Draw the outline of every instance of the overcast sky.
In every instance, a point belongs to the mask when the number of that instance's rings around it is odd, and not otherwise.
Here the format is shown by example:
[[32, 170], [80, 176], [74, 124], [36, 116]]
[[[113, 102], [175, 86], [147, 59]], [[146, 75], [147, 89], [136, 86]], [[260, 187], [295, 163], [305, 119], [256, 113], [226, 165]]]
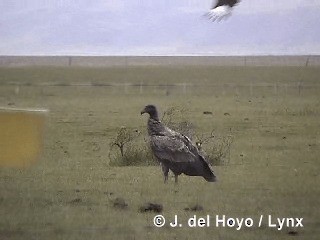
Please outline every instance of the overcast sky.
[[320, 0], [244, 0], [235, 8], [231, 17], [224, 21], [211, 23], [203, 15], [211, 6], [212, 0], [74, 0], [0, 0], [0, 55], [239, 55], [320, 54]]

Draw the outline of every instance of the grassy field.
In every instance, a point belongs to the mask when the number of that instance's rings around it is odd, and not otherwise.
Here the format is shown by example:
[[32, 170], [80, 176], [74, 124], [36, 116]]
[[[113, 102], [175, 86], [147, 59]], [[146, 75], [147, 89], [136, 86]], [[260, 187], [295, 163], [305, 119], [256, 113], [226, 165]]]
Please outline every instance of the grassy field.
[[[320, 233], [320, 161], [320, 86], [319, 82], [320, 68], [274, 67], [138, 67], [128, 68], [0, 68], [0, 105], [14, 107], [40, 107], [49, 109], [44, 152], [40, 162], [27, 169], [0, 168], [0, 239], [244, 239], [319, 239]], [[178, 185], [170, 178], [168, 184], [164, 185], [160, 166], [109, 167], [109, 152], [110, 140], [121, 126], [138, 129], [146, 135], [146, 116], [140, 116], [141, 109], [148, 103], [156, 104], [162, 112], [170, 106], [187, 108], [186, 116], [196, 127], [197, 133], [209, 133], [213, 128], [218, 135], [232, 134], [234, 140], [227, 165], [213, 167], [219, 179], [218, 183], [208, 183], [198, 177], [180, 176]], [[163, 214], [169, 223], [177, 214], [184, 227], [172, 228], [167, 224], [162, 228], [153, 227], [153, 218], [157, 213], [141, 213], [138, 208], [146, 202], [163, 204]], [[215, 215], [237, 218], [251, 218], [255, 221], [253, 227], [240, 229], [215, 227]], [[288, 217], [303, 218], [303, 228], [285, 228], [280, 231], [268, 227], [267, 214], [275, 219]], [[194, 215], [201, 216], [211, 215], [211, 227], [187, 228], [187, 220]], [[114, 207], [115, 198], [123, 198], [128, 206], [123, 209]], [[197, 204], [201, 205], [204, 210], [194, 212], [184, 210]], [[262, 226], [258, 227], [260, 214], [264, 215]], [[211, 111], [213, 115], [204, 115], [203, 111]]]

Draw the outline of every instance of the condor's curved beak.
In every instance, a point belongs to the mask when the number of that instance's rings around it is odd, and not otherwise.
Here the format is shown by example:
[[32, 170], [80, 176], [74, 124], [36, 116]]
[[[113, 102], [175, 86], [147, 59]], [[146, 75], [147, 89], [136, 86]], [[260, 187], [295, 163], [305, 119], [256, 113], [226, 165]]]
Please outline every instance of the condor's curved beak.
[[141, 112], [141, 116], [142, 115], [147, 112], [145, 110], [144, 108]]

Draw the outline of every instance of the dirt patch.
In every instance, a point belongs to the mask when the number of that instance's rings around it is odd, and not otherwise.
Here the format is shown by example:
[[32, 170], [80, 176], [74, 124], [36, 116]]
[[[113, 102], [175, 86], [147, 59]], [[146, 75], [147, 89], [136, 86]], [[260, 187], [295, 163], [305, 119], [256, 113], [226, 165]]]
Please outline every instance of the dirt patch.
[[159, 213], [163, 211], [163, 207], [162, 204], [152, 203], [148, 202], [150, 203], [146, 203], [139, 208], [139, 211], [142, 212], [154, 212]]

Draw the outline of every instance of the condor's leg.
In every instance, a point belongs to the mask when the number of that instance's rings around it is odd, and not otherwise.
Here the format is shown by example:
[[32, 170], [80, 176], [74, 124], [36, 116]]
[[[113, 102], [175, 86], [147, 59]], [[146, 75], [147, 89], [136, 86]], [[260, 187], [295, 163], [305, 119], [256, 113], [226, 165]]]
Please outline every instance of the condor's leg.
[[168, 179], [169, 167], [163, 163], [161, 163], [162, 169], [164, 176], [164, 183], [167, 183]]
[[179, 183], [178, 182], [178, 174], [175, 174], [175, 184]]

